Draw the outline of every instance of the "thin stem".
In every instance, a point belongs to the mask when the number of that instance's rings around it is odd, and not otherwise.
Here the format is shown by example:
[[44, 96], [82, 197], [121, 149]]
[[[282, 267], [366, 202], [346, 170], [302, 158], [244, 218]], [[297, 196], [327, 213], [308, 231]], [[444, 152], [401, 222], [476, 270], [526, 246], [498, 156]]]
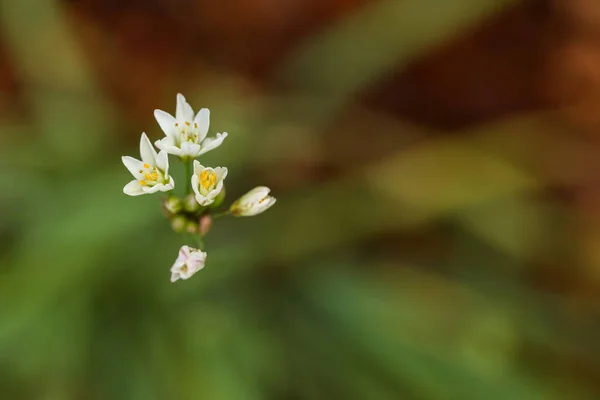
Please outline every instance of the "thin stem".
[[214, 214], [213, 214], [210, 216], [214, 219], [218, 218], [231, 214], [231, 211], [229, 210], [228, 210]]
[[203, 250], [204, 246], [204, 242], [202, 238], [198, 235], [194, 235], [194, 237], [197, 243], [198, 247], [199, 250]]
[[192, 193], [192, 189], [191, 182], [192, 172], [193, 160], [191, 159], [183, 159], [184, 165], [185, 163], [186, 177], [186, 194], [188, 194]]

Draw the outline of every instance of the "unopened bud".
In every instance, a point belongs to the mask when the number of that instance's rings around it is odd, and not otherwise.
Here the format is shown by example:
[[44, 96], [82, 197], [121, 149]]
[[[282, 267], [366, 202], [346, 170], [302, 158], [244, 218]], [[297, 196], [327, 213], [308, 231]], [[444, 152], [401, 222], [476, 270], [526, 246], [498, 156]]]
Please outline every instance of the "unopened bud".
[[262, 186], [261, 187], [257, 187], [245, 194], [233, 203], [230, 208], [230, 212], [235, 216], [253, 216], [262, 213], [275, 204], [276, 200], [273, 196], [269, 196], [270, 190], [269, 188]]
[[204, 236], [209, 232], [212, 225], [212, 219], [210, 215], [206, 214], [200, 218], [199, 224], [200, 236]]
[[193, 213], [199, 211], [201, 206], [200, 205], [196, 200], [194, 195], [192, 194], [188, 194], [183, 200], [183, 208], [186, 212], [190, 212]]
[[181, 215], [177, 215], [171, 219], [171, 226], [173, 230], [177, 233], [181, 233], [185, 230], [187, 222], [186, 218], [185, 217]]
[[170, 213], [173, 214], [177, 214], [182, 208], [182, 203], [180, 199], [176, 197], [172, 196], [170, 196], [165, 200], [163, 204], [165, 209]]
[[198, 234], [199, 232], [199, 225], [197, 222], [193, 221], [187, 221], [185, 228], [186, 231], [191, 234]]

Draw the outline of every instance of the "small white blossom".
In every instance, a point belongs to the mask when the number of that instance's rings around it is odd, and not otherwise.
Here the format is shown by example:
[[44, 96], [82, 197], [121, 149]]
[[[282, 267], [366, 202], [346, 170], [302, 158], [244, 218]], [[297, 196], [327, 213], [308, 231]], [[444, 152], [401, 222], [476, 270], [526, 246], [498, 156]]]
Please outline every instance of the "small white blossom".
[[124, 193], [131, 196], [154, 193], [158, 191], [168, 191], [174, 189], [174, 180], [168, 173], [169, 166], [167, 153], [164, 151], [156, 152], [145, 133], [141, 133], [140, 148], [141, 161], [129, 156], [122, 156], [122, 162], [134, 177], [135, 179], [128, 183], [123, 189]]
[[171, 282], [175, 282], [180, 279], [187, 280], [197, 272], [203, 268], [204, 268], [207, 256], [207, 253], [197, 249], [185, 245], [180, 248], [178, 257], [171, 268]]
[[203, 108], [194, 116], [193, 110], [182, 94], [177, 94], [177, 100], [176, 113], [175, 117], [162, 110], [155, 110], [154, 114], [157, 121], [166, 136], [155, 143], [158, 148], [166, 151], [171, 154], [181, 157], [190, 157], [195, 158], [219, 146], [228, 135], [226, 132], [222, 133], [217, 133], [215, 138], [206, 138], [209, 127], [210, 114], [209, 109]]
[[271, 190], [267, 187], [261, 186], [253, 189], [234, 202], [230, 208], [231, 213], [236, 216], [253, 216], [263, 212], [275, 204], [276, 200], [274, 197], [268, 195]]
[[197, 160], [194, 160], [194, 173], [191, 178], [192, 188], [195, 194], [195, 198], [198, 203], [203, 206], [210, 205], [221, 191], [223, 187], [223, 181], [227, 175], [228, 170], [224, 167], [211, 168], [202, 166]]

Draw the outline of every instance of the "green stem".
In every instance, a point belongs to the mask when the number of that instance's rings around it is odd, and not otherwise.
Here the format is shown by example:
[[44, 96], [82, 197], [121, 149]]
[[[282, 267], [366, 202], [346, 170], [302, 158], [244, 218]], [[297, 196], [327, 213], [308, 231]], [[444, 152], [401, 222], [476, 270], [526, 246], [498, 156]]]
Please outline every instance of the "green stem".
[[213, 214], [210, 216], [214, 219], [225, 216], [231, 214], [231, 211], [229, 210], [228, 210], [214, 214]]
[[195, 239], [197, 243], [198, 247], [199, 250], [203, 250], [204, 246], [204, 242], [202, 238], [198, 235], [194, 235]]
[[186, 188], [186, 194], [188, 194], [192, 193], [192, 187], [191, 183], [192, 173], [193, 159], [183, 159], [184, 165], [185, 163], [186, 177], [186, 183], [187, 181]]

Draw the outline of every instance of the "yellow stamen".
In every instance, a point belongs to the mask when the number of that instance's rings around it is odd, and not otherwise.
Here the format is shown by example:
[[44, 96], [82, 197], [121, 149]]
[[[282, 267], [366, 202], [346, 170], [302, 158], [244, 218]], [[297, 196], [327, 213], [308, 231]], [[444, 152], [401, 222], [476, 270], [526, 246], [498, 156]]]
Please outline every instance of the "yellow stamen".
[[150, 181], [153, 180], [151, 175], [149, 174], [145, 174], [144, 176], [146, 179], [146, 181]]
[[198, 126], [197, 123], [194, 123], [194, 128], [196, 128], [197, 130]]
[[143, 170], [139, 170], [140, 175], [142, 172], [143, 174]]
[[178, 127], [180, 125], [177, 123], [175, 123], [175, 126]]
[[213, 172], [208, 170], [203, 170], [200, 175], [200, 182], [202, 187], [208, 190], [211, 186], [215, 184], [217, 179], [216, 175], [217, 174]]
[[147, 184], [148, 183], [144, 180], [140, 180], [139, 182], [141, 186], [146, 186]]
[[155, 180], [159, 179], [158, 178], [158, 174], [155, 172], [151, 174], [152, 178]]
[[145, 163], [143, 164], [144, 168], [146, 168], [147, 169], [151, 167], [147, 164]]
[[185, 124], [188, 126], [190, 126], [190, 123], [187, 121], [185, 121]]

